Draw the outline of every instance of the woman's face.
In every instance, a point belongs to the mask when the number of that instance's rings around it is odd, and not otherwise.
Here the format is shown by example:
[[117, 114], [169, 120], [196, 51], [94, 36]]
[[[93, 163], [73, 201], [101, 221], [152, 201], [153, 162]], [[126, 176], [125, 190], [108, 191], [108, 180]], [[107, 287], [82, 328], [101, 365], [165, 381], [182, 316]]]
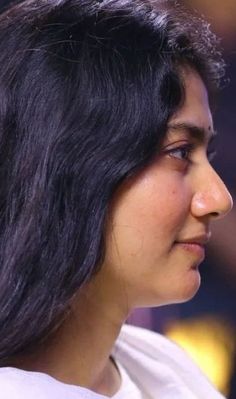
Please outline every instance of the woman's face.
[[134, 179], [124, 184], [117, 193], [111, 207], [107, 236], [105, 261], [100, 273], [109, 286], [111, 292], [123, 291], [130, 306], [154, 306], [185, 301], [194, 296], [198, 289], [200, 284], [199, 264], [203, 261], [205, 253], [204, 247], [210, 237], [210, 225], [213, 220], [225, 215], [232, 208], [232, 200], [223, 182], [213, 169], [209, 161], [210, 142], [214, 134], [212, 116], [209, 108], [207, 92], [202, 80], [197, 73], [189, 70], [184, 73], [186, 92], [186, 97], [184, 105], [172, 118], [169, 123], [169, 131], [163, 143], [162, 148], [153, 163]]

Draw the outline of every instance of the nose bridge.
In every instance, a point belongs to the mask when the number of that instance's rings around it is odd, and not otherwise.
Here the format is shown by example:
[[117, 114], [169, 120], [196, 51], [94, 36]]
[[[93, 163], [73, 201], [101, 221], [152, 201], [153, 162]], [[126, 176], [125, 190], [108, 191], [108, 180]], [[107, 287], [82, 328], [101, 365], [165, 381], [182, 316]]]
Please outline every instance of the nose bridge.
[[232, 198], [229, 192], [224, 183], [218, 174], [209, 163], [202, 170], [201, 179], [199, 176], [199, 184], [197, 188], [193, 197], [192, 208], [193, 213], [197, 216], [204, 216], [208, 215], [213, 218], [222, 217], [226, 215], [232, 208], [233, 203]]

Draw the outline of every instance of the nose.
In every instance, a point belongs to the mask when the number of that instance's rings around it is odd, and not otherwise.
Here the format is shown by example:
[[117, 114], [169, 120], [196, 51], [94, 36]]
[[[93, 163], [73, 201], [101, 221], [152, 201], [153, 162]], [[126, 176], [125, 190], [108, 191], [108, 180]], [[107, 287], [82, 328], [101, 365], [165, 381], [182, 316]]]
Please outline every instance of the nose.
[[200, 180], [200, 176], [198, 177], [199, 185], [192, 198], [191, 211], [194, 216], [199, 218], [207, 216], [213, 219], [217, 219], [225, 216], [231, 210], [233, 205], [233, 201], [231, 196], [225, 185], [219, 176], [209, 163], [208, 165], [207, 172], [204, 167], [203, 173]]

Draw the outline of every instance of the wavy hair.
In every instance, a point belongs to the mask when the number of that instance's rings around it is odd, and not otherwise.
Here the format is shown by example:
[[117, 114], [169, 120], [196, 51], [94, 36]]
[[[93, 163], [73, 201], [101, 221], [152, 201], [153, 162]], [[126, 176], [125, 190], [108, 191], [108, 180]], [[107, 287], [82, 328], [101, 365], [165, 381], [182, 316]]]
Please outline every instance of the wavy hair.
[[108, 206], [117, 188], [124, 180], [137, 173], [149, 163], [158, 150], [160, 142], [166, 133], [168, 120], [184, 101], [184, 88], [180, 68], [187, 64], [199, 72], [210, 94], [214, 94], [220, 83], [224, 69], [216, 38], [206, 22], [184, 10], [174, 2], [162, 0], [49, 0], [28, 0], [11, 8], [0, 16], [0, 365], [5, 364], [10, 357], [33, 348], [60, 324], [73, 296], [100, 268], [105, 251], [104, 227]]

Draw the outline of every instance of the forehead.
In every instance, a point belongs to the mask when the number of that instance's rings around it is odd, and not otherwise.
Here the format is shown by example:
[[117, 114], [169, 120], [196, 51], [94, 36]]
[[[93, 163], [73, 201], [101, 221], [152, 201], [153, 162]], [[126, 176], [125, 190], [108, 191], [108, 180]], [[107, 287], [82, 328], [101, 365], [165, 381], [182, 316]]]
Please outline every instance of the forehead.
[[186, 69], [182, 72], [185, 92], [185, 97], [184, 102], [180, 109], [170, 118], [168, 135], [173, 133], [177, 129], [194, 136], [197, 138], [209, 140], [214, 133], [213, 123], [211, 111], [209, 105], [207, 90], [199, 74], [191, 69]]

